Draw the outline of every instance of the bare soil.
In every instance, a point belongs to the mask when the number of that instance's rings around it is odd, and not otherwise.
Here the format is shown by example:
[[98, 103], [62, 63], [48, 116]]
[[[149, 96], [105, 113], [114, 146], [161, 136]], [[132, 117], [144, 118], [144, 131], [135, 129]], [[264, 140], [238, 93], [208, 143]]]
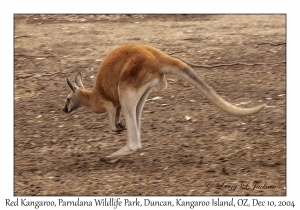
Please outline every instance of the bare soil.
[[[32, 195], [132, 195], [211, 195], [286, 195], [286, 29], [286, 15], [25, 15], [19, 14], [15, 17], [14, 46], [14, 191], [15, 196]], [[189, 84], [183, 80], [174, 76], [167, 76], [168, 88], [163, 91], [153, 89], [143, 110], [141, 135], [143, 148], [113, 165], [100, 160], [119, 149], [126, 144], [126, 131], [119, 133], [111, 132], [106, 114], [98, 115], [84, 107], [66, 115], [62, 110], [66, 97], [70, 91], [65, 81], [65, 77], [73, 78], [76, 72], [82, 72], [84, 85], [88, 89], [92, 89], [99, 64], [107, 53], [119, 46], [131, 43], [138, 43], [151, 45], [160, 49], [166, 53], [180, 58], [193, 65], [194, 70], [220, 95], [228, 101], [242, 107], [250, 107], [265, 102], [269, 106], [257, 114], [245, 117], [236, 117], [219, 110]]]

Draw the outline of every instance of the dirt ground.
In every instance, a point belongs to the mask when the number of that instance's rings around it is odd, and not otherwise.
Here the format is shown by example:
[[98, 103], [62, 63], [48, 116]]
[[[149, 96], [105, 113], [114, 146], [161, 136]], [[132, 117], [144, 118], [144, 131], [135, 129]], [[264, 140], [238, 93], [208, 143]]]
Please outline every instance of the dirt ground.
[[[33, 195], [132, 195], [211, 195], [286, 195], [286, 23], [286, 15], [20, 15], [15, 15], [14, 46], [14, 196]], [[219, 110], [189, 84], [176, 76], [167, 76], [168, 88], [163, 91], [153, 88], [143, 109], [141, 135], [143, 148], [113, 165], [100, 160], [119, 149], [126, 144], [126, 132], [114, 133], [110, 131], [109, 122], [106, 114], [98, 115], [85, 107], [66, 115], [62, 110], [66, 98], [70, 91], [65, 81], [65, 77], [73, 78], [76, 72], [82, 72], [84, 85], [88, 89], [92, 89], [99, 64], [107, 53], [119, 46], [131, 43], [138, 43], [151, 45], [170, 55], [178, 57], [193, 65], [194, 69], [218, 94], [231, 103], [244, 107], [250, 107], [265, 102], [268, 106], [259, 113], [244, 117], [236, 117]]]

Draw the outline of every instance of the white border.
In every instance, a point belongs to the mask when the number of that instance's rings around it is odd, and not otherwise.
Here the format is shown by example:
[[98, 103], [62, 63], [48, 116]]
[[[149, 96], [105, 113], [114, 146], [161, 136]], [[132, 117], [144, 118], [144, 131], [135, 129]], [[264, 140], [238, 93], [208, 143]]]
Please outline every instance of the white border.
[[[264, 201], [271, 200], [275, 201], [284, 200], [292, 200], [296, 202], [297, 208], [300, 204], [296, 198], [297, 193], [300, 188], [298, 179], [299, 175], [299, 139], [297, 132], [299, 125], [297, 120], [299, 116], [299, 82], [299, 65], [297, 61], [299, 60], [299, 25], [300, 17], [296, 1], [282, 1], [270, 0], [266, 1], [260, 0], [242, 1], [238, 0], [232, 1], [215, 0], [209, 1], [193, 1], [189, 0], [181, 1], [159, 1], [157, 0], [145, 1], [120, 0], [116, 1], [82, 1], [78, 3], [75, 1], [62, 1], [55, 0], [49, 1], [29, 0], [25, 1], [21, 0], [11, 0], [1, 4], [0, 22], [1, 30], [0, 34], [1, 58], [1, 83], [2, 88], [1, 107], [1, 126], [0, 153], [1, 157], [0, 200], [0, 209], [10, 209], [5, 206], [5, 198], [14, 199], [13, 194], [13, 128], [14, 124], [13, 119], [14, 114], [13, 105], [13, 14], [16, 13], [198, 13], [286, 13], [287, 15], [287, 123], [287, 157], [288, 161], [287, 166], [287, 197], [253, 197]], [[198, 199], [209, 200], [217, 197], [198, 197]], [[58, 200], [58, 197], [47, 197], [47, 200]], [[35, 200], [42, 200], [44, 197], [39, 197]], [[244, 197], [235, 197], [235, 199], [241, 199]], [[94, 199], [87, 197], [87, 200]], [[157, 197], [158, 201], [162, 197]], [[175, 196], [170, 198], [175, 200]], [[78, 209], [87, 209], [85, 208], [75, 208]]]

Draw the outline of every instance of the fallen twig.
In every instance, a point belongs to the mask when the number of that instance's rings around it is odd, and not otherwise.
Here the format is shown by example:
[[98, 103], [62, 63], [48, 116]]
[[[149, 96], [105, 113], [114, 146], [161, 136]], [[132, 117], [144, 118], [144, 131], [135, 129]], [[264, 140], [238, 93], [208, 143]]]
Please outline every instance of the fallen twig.
[[193, 67], [209, 68], [213, 68], [223, 66], [230, 66], [241, 65], [248, 66], [265, 65], [278, 65], [284, 63], [286, 63], [286, 61], [283, 61], [279, 63], [241, 63], [241, 62], [225, 64], [208, 65], [200, 65], [191, 63], [186, 61], [181, 58], [180, 58], [173, 56], [173, 57], [183, 61], [184, 62]]
[[261, 45], [268, 44], [274, 46], [285, 45], [286, 43], [285, 42], [279, 43], [270, 43], [264, 42], [266, 43], [259, 43], [256, 45]]
[[36, 77], [51, 76], [59, 73], [63, 74], [67, 74], [66, 73], [61, 71], [61, 70], [51, 73], [37, 74], [24, 74], [16, 75], [16, 79], [23, 79], [31, 77]]

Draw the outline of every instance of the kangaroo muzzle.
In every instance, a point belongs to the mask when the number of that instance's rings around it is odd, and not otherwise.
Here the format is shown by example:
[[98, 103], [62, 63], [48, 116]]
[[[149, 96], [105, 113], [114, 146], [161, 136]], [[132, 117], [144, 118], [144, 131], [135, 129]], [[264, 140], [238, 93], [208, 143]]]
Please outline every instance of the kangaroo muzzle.
[[63, 110], [65, 113], [69, 113], [67, 106], [64, 106]]

